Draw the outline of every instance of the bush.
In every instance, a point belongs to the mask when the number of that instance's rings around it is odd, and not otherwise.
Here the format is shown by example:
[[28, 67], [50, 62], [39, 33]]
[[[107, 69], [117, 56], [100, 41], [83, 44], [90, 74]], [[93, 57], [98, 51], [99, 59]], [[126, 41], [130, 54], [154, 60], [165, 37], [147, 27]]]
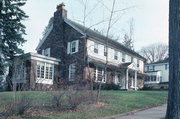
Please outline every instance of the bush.
[[52, 104], [56, 107], [60, 108], [62, 106], [64, 99], [63, 99], [65, 94], [67, 93], [64, 91], [55, 91], [51, 93], [52, 95]]
[[168, 84], [145, 84], [143, 88], [141, 89], [144, 90], [167, 90], [168, 88]]
[[5, 114], [10, 115], [18, 115], [16, 116], [20, 115], [20, 116], [24, 114], [26, 111], [32, 107], [32, 100], [29, 99], [28, 96], [22, 95], [20, 96], [14, 100], [9, 104], [5, 107]]
[[86, 91], [79, 91], [69, 90], [67, 91], [56, 91], [52, 92], [52, 105], [56, 107], [59, 110], [72, 110], [76, 109], [79, 105], [88, 104], [94, 103], [95, 102], [96, 94], [95, 96], [92, 92]]
[[[119, 90], [120, 87], [118, 87], [120, 86], [113, 83], [102, 83], [101, 85], [101, 89], [104, 90]], [[96, 90], [98, 89], [100, 84], [99, 83], [95, 83], [93, 89]]]

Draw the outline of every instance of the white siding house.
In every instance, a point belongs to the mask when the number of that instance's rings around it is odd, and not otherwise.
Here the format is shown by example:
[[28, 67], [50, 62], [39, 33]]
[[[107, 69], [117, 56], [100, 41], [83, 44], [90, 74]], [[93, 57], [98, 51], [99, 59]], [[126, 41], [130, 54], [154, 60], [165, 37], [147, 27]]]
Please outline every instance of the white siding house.
[[168, 58], [162, 61], [159, 61], [154, 63], [148, 64], [145, 65], [145, 72], [148, 76], [147, 78], [146, 76], [145, 83], [146, 84], [155, 84], [164, 82], [168, 82], [169, 80], [169, 60]]
[[[124, 89], [129, 89], [131, 88], [136, 90], [137, 88], [138, 90], [138, 85], [137, 87], [138, 82], [137, 80], [139, 75], [144, 73], [144, 63], [145, 59], [140, 56], [137, 55], [137, 54], [123, 50], [124, 49], [114, 47], [112, 44], [108, 44], [108, 46], [104, 43], [92, 38], [88, 38], [87, 41], [87, 53], [89, 61], [90, 63], [92, 59], [93, 60], [101, 62], [105, 64], [106, 63], [106, 59], [109, 65], [119, 66], [123, 65], [127, 65], [126, 67], [122, 68], [120, 72], [119, 71], [115, 71], [114, 76], [114, 83], [117, 84], [121, 85], [121, 88]], [[98, 74], [95, 74], [96, 78], [94, 79], [98, 79]], [[101, 67], [103, 70], [104, 65], [101, 65]], [[104, 82], [108, 80], [104, 79], [103, 79]], [[97, 71], [99, 66], [97, 64]], [[102, 73], [103, 73], [104, 69], [103, 71], [102, 69]], [[94, 72], [97, 73], [98, 71]], [[106, 54], [107, 56], [107, 58], [106, 58]], [[124, 69], [124, 74], [123, 72]], [[107, 47], [107, 51], [106, 49]]]

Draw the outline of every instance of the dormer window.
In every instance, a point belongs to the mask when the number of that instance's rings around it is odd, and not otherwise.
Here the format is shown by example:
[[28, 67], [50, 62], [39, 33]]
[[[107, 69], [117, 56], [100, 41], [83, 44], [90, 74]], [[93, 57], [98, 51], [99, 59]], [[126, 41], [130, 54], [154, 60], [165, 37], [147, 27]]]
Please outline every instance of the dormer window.
[[50, 57], [50, 48], [46, 48], [45, 50], [42, 50], [42, 55]]

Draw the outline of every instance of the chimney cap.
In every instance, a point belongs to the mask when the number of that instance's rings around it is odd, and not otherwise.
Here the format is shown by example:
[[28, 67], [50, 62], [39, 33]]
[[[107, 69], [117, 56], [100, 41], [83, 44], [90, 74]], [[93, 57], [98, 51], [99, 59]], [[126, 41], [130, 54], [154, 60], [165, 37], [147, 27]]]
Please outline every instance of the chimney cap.
[[63, 1], [61, 4], [57, 5], [57, 9], [60, 9], [58, 8], [63, 9], [65, 5]]

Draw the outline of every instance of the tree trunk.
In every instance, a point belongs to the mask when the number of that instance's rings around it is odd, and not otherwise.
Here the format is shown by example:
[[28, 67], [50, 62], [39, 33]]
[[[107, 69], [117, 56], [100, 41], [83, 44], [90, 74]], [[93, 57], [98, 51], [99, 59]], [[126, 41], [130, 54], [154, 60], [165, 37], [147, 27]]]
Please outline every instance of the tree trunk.
[[169, 89], [168, 100], [168, 104], [166, 116], [166, 119], [180, 119], [180, 1], [178, 0], [170, 0], [169, 13]]

